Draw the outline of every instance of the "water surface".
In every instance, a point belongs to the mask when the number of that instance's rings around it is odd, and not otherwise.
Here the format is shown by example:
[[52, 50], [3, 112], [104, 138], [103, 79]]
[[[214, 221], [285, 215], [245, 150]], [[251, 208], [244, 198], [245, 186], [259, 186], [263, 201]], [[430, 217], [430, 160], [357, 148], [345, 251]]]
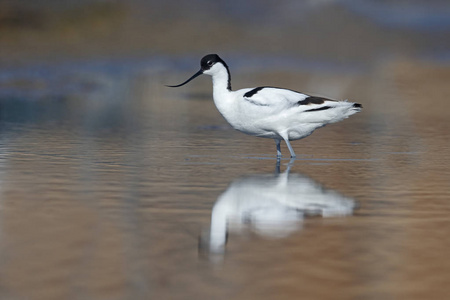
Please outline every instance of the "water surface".
[[392, 64], [376, 70], [292, 72], [287, 70], [261, 75], [243, 67], [234, 85], [243, 87], [268, 82], [279, 82], [281, 86], [356, 100], [364, 105], [364, 111], [345, 121], [322, 128], [304, 140], [292, 142], [299, 158], [292, 162], [285, 158], [277, 165], [274, 141], [246, 136], [231, 129], [216, 110], [211, 99], [210, 78], [202, 78], [183, 89], [167, 89], [161, 84], [177, 82], [191, 71], [176, 69], [181, 74], [169, 75], [150, 62], [139, 64], [112, 62], [99, 65], [88, 61], [84, 64], [68, 64], [65, 68], [37, 67], [41, 75], [38, 81], [28, 69], [12, 74], [4, 71], [2, 79], [0, 123], [0, 295], [2, 299], [401, 299], [440, 299], [449, 294], [450, 201], [449, 134], [445, 124], [449, 115], [441, 109], [422, 105], [422, 94], [445, 90], [446, 83], [439, 78], [417, 87], [409, 68], [422, 75], [429, 69]]

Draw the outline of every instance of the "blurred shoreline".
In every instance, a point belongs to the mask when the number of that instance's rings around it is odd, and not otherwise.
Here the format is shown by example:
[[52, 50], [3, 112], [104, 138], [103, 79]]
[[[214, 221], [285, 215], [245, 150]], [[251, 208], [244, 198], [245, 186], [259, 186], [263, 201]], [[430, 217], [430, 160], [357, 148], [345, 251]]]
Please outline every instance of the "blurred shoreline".
[[[275, 4], [266, 3], [257, 5], [256, 1], [249, 1], [244, 4], [229, 5], [225, 0], [212, 3], [197, 0], [189, 4], [183, 4], [176, 1], [90, 1], [71, 1], [67, 2], [49, 1], [3, 1], [0, 6], [0, 66], [16, 65], [36, 61], [53, 61], [132, 57], [141, 58], [156, 56], [178, 56], [189, 55], [198, 56], [211, 52], [233, 55], [251, 56], [255, 55], [300, 57], [305, 60], [334, 62], [339, 63], [376, 64], [380, 61], [393, 58], [403, 60], [419, 57], [433, 57], [446, 62], [450, 61], [450, 41], [447, 37], [450, 30], [450, 22], [435, 22], [431, 31], [429, 27], [429, 19], [433, 12], [439, 13], [439, 20], [447, 20], [441, 17], [450, 11], [445, 3], [427, 5], [434, 10], [424, 10], [419, 1], [392, 3], [368, 1], [355, 2], [349, 1], [307, 1], [300, 3], [293, 1], [285, 1]], [[390, 21], [399, 8], [410, 14], [417, 13], [417, 17], [396, 18], [397, 22]]]

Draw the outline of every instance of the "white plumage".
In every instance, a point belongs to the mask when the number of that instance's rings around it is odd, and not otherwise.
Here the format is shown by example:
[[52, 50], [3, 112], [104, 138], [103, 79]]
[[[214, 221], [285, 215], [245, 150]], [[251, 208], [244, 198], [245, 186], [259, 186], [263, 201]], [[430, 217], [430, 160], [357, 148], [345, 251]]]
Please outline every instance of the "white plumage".
[[277, 147], [277, 157], [281, 158], [280, 141], [285, 140], [292, 157], [295, 157], [295, 153], [289, 141], [303, 138], [309, 135], [316, 129], [331, 123], [338, 122], [360, 111], [362, 107], [360, 104], [346, 101], [339, 101], [303, 94], [292, 90], [273, 87], [266, 87], [248, 88], [235, 91], [231, 91], [231, 76], [227, 65], [217, 54], [209, 54], [201, 59], [201, 69], [184, 83], [169, 87], [178, 87], [183, 85], [202, 74], [212, 75], [213, 84], [213, 96], [215, 104], [219, 111], [232, 127], [247, 134], [255, 136], [274, 139]]

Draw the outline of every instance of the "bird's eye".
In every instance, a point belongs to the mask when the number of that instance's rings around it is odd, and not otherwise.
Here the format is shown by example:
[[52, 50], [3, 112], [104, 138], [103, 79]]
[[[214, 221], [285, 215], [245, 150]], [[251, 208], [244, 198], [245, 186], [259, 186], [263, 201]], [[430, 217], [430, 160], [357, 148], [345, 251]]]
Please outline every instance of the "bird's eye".
[[213, 61], [209, 60], [211, 61], [207, 61], [207, 65], [210, 66], [214, 65], [213, 64]]

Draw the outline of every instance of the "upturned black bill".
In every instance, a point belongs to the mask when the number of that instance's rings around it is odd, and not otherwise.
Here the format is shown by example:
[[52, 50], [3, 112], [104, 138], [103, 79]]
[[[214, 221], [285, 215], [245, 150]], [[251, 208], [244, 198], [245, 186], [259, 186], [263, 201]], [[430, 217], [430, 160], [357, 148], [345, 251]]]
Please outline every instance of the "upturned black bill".
[[178, 85], [165, 85], [168, 87], [178, 87], [182, 86], [186, 84], [192, 80], [200, 75], [204, 74], [203, 73], [202, 69], [201, 71], [200, 69], [198, 72], [194, 74], [194, 75], [184, 82]]

